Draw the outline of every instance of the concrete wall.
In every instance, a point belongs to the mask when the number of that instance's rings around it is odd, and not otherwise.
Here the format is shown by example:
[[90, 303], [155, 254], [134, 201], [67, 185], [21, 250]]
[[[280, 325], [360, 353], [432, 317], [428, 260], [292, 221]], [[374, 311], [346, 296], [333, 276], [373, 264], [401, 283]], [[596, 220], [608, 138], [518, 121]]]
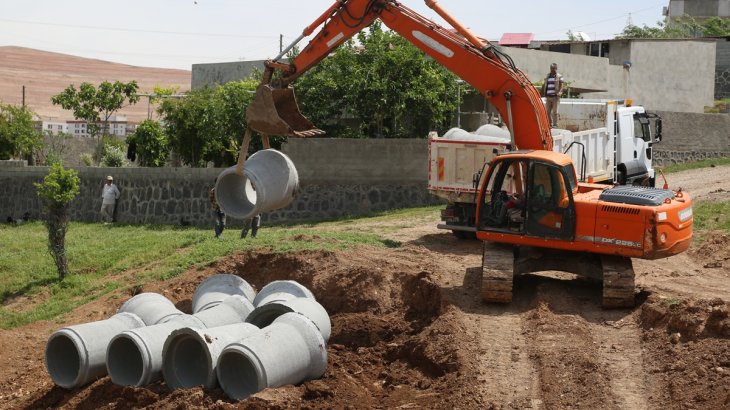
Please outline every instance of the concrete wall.
[[250, 77], [254, 70], [257, 69], [262, 72], [264, 68], [263, 61], [242, 61], [238, 62], [197, 64], [192, 64], [192, 80], [191, 89], [201, 88], [207, 85], [210, 86], [224, 84], [228, 82], [241, 80]]
[[[659, 110], [702, 113], [705, 106], [712, 106], [714, 99], [715, 73], [715, 40], [685, 40], [677, 41], [655, 40], [632, 40], [630, 54], [627, 59], [633, 64], [628, 70], [621, 66], [613, 65], [608, 66], [608, 91], [604, 93], [595, 93], [585, 94], [585, 98], [632, 98], [636, 104], [642, 105], [651, 110]], [[616, 42], [611, 42], [611, 54]]]
[[571, 82], [571, 87], [595, 90], [606, 90], [608, 59], [599, 57], [535, 50], [530, 50], [514, 48], [504, 48], [504, 51], [512, 57], [517, 67], [526, 74], [531, 81], [535, 82], [543, 80], [549, 71], [550, 64], [554, 62], [558, 64], [558, 71], [564, 76], [565, 80]]

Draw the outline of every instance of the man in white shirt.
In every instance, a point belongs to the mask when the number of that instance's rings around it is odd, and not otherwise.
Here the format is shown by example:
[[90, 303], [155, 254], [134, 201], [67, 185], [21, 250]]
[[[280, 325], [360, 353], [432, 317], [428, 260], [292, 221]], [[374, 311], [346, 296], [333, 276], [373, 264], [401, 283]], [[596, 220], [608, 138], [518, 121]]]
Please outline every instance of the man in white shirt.
[[113, 221], [113, 217], [116, 200], [120, 197], [120, 192], [116, 185], [113, 182], [113, 176], [107, 176], [106, 183], [103, 188], [102, 195], [102, 200], [101, 213], [102, 219], [104, 223], [109, 223]]

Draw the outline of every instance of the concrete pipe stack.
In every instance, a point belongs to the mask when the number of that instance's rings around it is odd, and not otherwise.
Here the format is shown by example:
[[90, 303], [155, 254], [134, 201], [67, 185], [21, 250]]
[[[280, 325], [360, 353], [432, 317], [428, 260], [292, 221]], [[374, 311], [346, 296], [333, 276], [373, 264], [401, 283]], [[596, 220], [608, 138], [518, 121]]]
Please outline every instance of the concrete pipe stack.
[[46, 363], [49, 374], [57, 385], [70, 389], [87, 384], [108, 374], [114, 384], [143, 386], [163, 378], [170, 389], [202, 386], [213, 389], [218, 383], [231, 398], [239, 400], [265, 388], [293, 384], [320, 377], [325, 373], [327, 359], [326, 344], [331, 332], [330, 317], [307, 288], [294, 281], [275, 281], [268, 284], [257, 294], [249, 284], [236, 275], [218, 274], [210, 277], [200, 284], [192, 297], [193, 315], [180, 312], [165, 296], [153, 293], [142, 293], [126, 301], [115, 315], [108, 319], [63, 328], [51, 335], [46, 348]]

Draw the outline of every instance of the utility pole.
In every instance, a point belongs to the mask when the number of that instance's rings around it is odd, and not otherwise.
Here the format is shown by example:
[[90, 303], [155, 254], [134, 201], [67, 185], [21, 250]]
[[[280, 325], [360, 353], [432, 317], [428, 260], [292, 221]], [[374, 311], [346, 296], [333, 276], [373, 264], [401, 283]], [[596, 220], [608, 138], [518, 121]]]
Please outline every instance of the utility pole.
[[26, 88], [24, 84], [22, 87], [22, 107], [25, 107], [26, 93]]
[[280, 53], [282, 52], [283, 48], [283, 34], [280, 34]]

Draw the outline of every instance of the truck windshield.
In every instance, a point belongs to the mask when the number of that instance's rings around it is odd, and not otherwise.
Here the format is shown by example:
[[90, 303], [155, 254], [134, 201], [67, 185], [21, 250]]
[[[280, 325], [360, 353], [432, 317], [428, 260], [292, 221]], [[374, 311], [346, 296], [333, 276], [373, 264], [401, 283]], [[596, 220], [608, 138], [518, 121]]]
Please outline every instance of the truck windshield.
[[637, 113], [633, 115], [634, 121], [634, 137], [643, 139], [646, 142], [651, 142], [650, 124], [649, 120], [646, 115]]

